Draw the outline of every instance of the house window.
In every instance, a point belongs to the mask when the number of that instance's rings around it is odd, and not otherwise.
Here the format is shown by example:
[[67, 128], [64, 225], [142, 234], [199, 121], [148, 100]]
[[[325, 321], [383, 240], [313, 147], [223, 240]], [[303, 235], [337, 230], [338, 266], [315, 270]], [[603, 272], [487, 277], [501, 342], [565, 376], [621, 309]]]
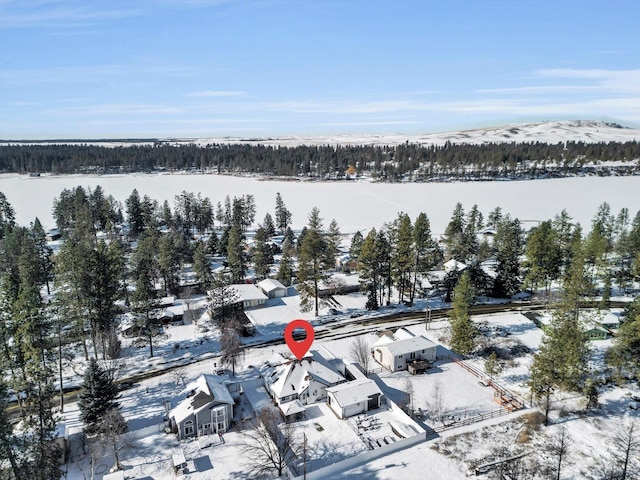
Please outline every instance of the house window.
[[410, 359], [412, 360], [416, 358], [416, 352], [411, 352], [410, 355]]
[[193, 421], [189, 420], [190, 421], [186, 421], [184, 425], [184, 435], [187, 436], [192, 435], [194, 432], [194, 426]]
[[209, 432], [211, 429], [211, 424], [209, 423], [203, 425], [203, 429], [205, 432]]

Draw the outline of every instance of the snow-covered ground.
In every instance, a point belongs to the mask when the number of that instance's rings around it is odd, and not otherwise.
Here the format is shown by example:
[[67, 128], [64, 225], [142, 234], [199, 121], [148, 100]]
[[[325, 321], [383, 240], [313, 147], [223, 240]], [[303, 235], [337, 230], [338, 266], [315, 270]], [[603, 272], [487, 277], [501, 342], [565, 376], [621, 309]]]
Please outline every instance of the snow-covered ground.
[[400, 212], [405, 212], [414, 220], [421, 211], [428, 214], [433, 234], [443, 234], [456, 203], [461, 202], [467, 212], [474, 203], [486, 215], [497, 206], [502, 206], [504, 212], [519, 218], [526, 228], [553, 217], [564, 209], [584, 227], [588, 227], [599, 205], [607, 201], [615, 214], [624, 206], [634, 215], [639, 205], [640, 177], [579, 177], [556, 179], [498, 182], [407, 183], [399, 184], [372, 183], [367, 181], [339, 182], [261, 181], [255, 178], [216, 175], [150, 174], [92, 176], [93, 175], [43, 176], [35, 178], [13, 174], [1, 174], [0, 189], [15, 209], [18, 223], [28, 225], [37, 216], [46, 228], [54, 227], [52, 212], [53, 199], [65, 188], [70, 189], [79, 185], [94, 188], [100, 184], [107, 195], [113, 195], [116, 200], [123, 202], [135, 187], [141, 196], [148, 195], [161, 203], [167, 199], [172, 206], [176, 196], [185, 190], [211, 197], [212, 203], [223, 202], [226, 195], [235, 196], [252, 193], [255, 197], [257, 210], [256, 222], [261, 222], [267, 212], [273, 216], [276, 193], [280, 192], [287, 207], [292, 213], [294, 228], [299, 229], [303, 227], [312, 208], [317, 205], [326, 227], [334, 217], [343, 232], [368, 231], [371, 227], [379, 228], [383, 222], [393, 221]]
[[[127, 365], [122, 369], [124, 374], [185, 363], [181, 369], [138, 382], [123, 392], [121, 400], [123, 413], [129, 424], [128, 442], [121, 455], [127, 478], [151, 478], [158, 480], [174, 478], [171, 466], [171, 454], [181, 448], [193, 469], [185, 478], [196, 480], [238, 478], [248, 478], [249, 466], [244, 459], [242, 423], [225, 434], [225, 442], [211, 441], [203, 448], [194, 440], [181, 441], [158, 430], [164, 412], [163, 401], [181, 391], [184, 384], [202, 373], [211, 373], [219, 367], [217, 352], [217, 332], [214, 328], [204, 334], [198, 332], [194, 324], [169, 327], [169, 337], [157, 345], [158, 358], [148, 359], [148, 349], [127, 348]], [[513, 443], [523, 425], [520, 415], [531, 411], [527, 410], [446, 431], [436, 438], [355, 467], [341, 474], [342, 478], [388, 479], [417, 478], [427, 472], [432, 480], [464, 479], [470, 466], [481, 463], [498, 448]], [[566, 478], [590, 478], [588, 468], [594, 457], [590, 452], [606, 452], [612, 435], [625, 417], [640, 419], [640, 412], [628, 410], [630, 395], [640, 395], [639, 386], [628, 385], [603, 389], [600, 399], [601, 408], [595, 414], [581, 414], [583, 400], [577, 397], [555, 402], [552, 417], [555, 425], [541, 432], [552, 432], [562, 425], [567, 426], [573, 442]], [[446, 358], [425, 374], [412, 376], [405, 372], [394, 373], [379, 371], [372, 376], [390, 400], [402, 403], [408, 380], [412, 384], [414, 409], [422, 409], [426, 414], [433, 403], [435, 386], [439, 383], [447, 417], [459, 418], [497, 410], [492, 388], [479, 385], [476, 377]], [[314, 470], [365, 451], [361, 442], [348, 425], [320, 406], [313, 406], [301, 427], [308, 435], [310, 452], [328, 452], [325, 459], [315, 453], [309, 466]], [[267, 361], [281, 363], [290, 352], [283, 343], [265, 348], [249, 349], [236, 375], [255, 408], [271, 404], [258, 377], [258, 366]], [[535, 352], [543, 333], [519, 312], [474, 317], [475, 321], [487, 327], [498, 342], [518, 341]], [[500, 384], [529, 400], [524, 383], [531, 354], [525, 354], [511, 362], [497, 379]], [[325, 355], [350, 360], [350, 346], [354, 340], [353, 336], [329, 341], [315, 340], [313, 347]], [[427, 331], [423, 325], [408, 326], [411, 333], [424, 335], [439, 344], [439, 356], [448, 353], [441, 341], [447, 338], [448, 321], [435, 321]], [[77, 457], [68, 464], [67, 479], [79, 480], [90, 474], [91, 466], [87, 457]], [[66, 405], [64, 417], [69, 426], [79, 426], [77, 404]], [[106, 456], [96, 466], [96, 480], [100, 480], [114, 460]], [[611, 343], [607, 340], [592, 343], [595, 358], [601, 362], [601, 352]], [[531, 446], [543, 444], [546, 440], [542, 433], [532, 433]], [[371, 345], [378, 337], [373, 332], [362, 336]], [[483, 369], [483, 361], [471, 362], [479, 369]], [[348, 331], [345, 318], [339, 325]], [[207, 323], [204, 313], [198, 325]], [[394, 325], [404, 325], [402, 319]], [[177, 342], [182, 348], [173, 348]]]

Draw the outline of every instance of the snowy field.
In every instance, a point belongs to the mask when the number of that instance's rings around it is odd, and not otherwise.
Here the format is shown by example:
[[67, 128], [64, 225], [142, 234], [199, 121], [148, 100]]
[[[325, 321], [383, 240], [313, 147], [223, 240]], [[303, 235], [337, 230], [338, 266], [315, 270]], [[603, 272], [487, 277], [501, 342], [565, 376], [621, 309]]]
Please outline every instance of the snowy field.
[[475, 203], [485, 215], [498, 206], [503, 207], [503, 212], [519, 218], [525, 227], [534, 226], [540, 221], [552, 218], [564, 208], [577, 221], [587, 228], [600, 203], [607, 201], [615, 214], [623, 207], [628, 207], [633, 216], [640, 206], [640, 177], [582, 177], [528, 181], [388, 184], [363, 181], [340, 182], [262, 181], [255, 178], [211, 175], [163, 174], [143, 174], [99, 176], [83, 175], [29, 177], [12, 174], [0, 175], [0, 189], [15, 209], [18, 223], [27, 225], [37, 216], [46, 228], [54, 227], [52, 216], [53, 199], [65, 188], [70, 189], [79, 185], [94, 188], [98, 185], [122, 203], [136, 187], [141, 195], [148, 195], [162, 203], [166, 198], [172, 206], [175, 196], [184, 191], [199, 193], [210, 198], [215, 203], [224, 201], [225, 196], [255, 195], [257, 209], [256, 222], [262, 221], [266, 213], [274, 213], [276, 192], [280, 192], [287, 207], [293, 213], [293, 227], [299, 229], [303, 227], [312, 208], [317, 205], [327, 227], [332, 218], [336, 219], [343, 233], [379, 227], [385, 222], [394, 220], [401, 211], [408, 213], [413, 220], [423, 211], [428, 215], [434, 235], [443, 233], [456, 203], [461, 201], [466, 211]]

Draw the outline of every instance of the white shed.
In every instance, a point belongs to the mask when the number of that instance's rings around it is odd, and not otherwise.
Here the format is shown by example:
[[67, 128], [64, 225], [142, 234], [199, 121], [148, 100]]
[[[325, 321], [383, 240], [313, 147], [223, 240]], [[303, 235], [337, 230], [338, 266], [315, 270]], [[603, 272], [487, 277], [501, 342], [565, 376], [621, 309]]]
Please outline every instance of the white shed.
[[340, 418], [346, 418], [363, 413], [373, 409], [379, 408], [381, 403], [382, 393], [378, 386], [373, 380], [366, 378], [361, 378], [353, 381], [327, 388], [327, 402], [329, 406], [336, 414]]

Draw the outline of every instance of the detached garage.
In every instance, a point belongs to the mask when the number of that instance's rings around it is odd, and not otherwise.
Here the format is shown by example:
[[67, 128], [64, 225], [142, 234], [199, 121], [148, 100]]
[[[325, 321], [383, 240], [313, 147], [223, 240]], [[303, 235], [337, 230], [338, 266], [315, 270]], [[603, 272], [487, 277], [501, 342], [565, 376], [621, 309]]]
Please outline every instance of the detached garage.
[[268, 298], [274, 298], [283, 297], [287, 296], [287, 288], [277, 280], [273, 279], [267, 279], [260, 281], [257, 285]]
[[353, 381], [337, 385], [326, 389], [327, 395], [327, 402], [329, 406], [339, 418], [346, 418], [373, 410], [379, 408], [381, 403], [382, 393], [378, 386], [373, 380], [366, 378], [362, 378]]

